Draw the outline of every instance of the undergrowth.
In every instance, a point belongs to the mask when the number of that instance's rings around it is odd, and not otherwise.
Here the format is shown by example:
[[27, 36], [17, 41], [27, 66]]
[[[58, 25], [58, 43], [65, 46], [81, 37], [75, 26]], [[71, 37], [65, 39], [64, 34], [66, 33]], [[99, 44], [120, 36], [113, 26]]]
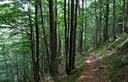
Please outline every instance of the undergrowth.
[[[108, 68], [109, 77], [111, 81], [112, 82], [128, 82], [128, 69], [127, 71], [128, 67], [128, 36], [126, 35], [122, 35], [119, 39], [114, 42], [110, 43], [107, 43], [107, 42], [96, 51], [101, 55], [105, 55], [104, 59], [106, 64]], [[111, 49], [115, 49], [117, 50], [116, 53], [113, 54], [109, 56], [106, 55], [108, 55], [107, 50], [111, 48]]]
[[99, 53], [101, 55], [107, 55], [107, 50], [110, 48], [119, 50], [117, 49], [119, 49], [128, 41], [128, 37], [127, 34], [122, 34], [122, 36], [121, 34], [119, 38], [118, 36], [118, 39], [116, 41], [112, 42], [106, 42], [101, 45], [100, 48], [97, 49], [97, 53]]
[[72, 75], [67, 76], [67, 77], [56, 80], [55, 82], [77, 82], [79, 78], [81, 73], [85, 67], [85, 62], [84, 62], [86, 59], [87, 55], [80, 55], [80, 54], [76, 56], [76, 65], [75, 63], [76, 69], [73, 70], [71, 74]]

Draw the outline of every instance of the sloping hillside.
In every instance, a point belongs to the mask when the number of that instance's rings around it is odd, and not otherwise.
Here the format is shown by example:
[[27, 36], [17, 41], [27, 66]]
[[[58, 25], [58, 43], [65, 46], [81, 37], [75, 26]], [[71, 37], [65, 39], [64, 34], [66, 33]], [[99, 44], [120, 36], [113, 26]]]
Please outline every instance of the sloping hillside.
[[124, 37], [126, 38], [122, 38], [125, 40], [121, 40], [118, 42], [121, 42], [117, 44], [119, 45], [114, 45], [111, 47], [115, 47], [117, 49], [116, 53], [112, 54], [112, 55], [105, 58], [106, 63], [108, 66], [109, 74], [109, 78], [110, 78], [112, 82], [128, 82], [128, 69], [127, 71], [128, 67], [128, 38]]

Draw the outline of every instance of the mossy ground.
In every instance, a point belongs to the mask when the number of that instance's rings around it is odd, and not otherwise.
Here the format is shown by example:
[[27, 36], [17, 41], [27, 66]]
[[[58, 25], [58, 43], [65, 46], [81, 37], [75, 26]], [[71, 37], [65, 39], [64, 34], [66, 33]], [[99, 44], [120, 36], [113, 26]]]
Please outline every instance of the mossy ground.
[[[106, 43], [101, 47], [97, 50], [97, 52], [103, 55], [105, 55], [104, 59], [106, 64], [108, 67], [109, 77], [111, 81], [112, 82], [128, 82], [128, 70], [127, 72], [128, 66], [128, 37], [125, 33], [124, 35], [121, 35], [118, 40], [112, 43]], [[109, 48], [116, 49], [117, 51], [111, 55], [110, 56], [106, 56], [109, 54], [106, 53]]]
[[117, 50], [121, 48], [128, 40], [128, 35], [126, 34], [121, 34], [116, 41], [112, 42], [106, 42], [101, 45], [100, 48], [97, 49], [97, 53], [99, 53], [101, 55], [108, 55], [106, 53], [108, 49], [112, 48], [113, 49], [117, 49]]

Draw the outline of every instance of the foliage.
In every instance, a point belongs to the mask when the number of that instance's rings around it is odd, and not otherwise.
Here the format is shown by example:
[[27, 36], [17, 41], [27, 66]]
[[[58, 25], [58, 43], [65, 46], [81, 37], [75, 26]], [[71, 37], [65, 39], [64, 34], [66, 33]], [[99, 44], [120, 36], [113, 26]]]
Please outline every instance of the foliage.
[[[50, 77], [51, 79], [49, 68], [50, 66], [48, 62], [52, 58], [54, 54], [49, 52], [53, 49], [50, 48], [52, 44], [49, 42], [51, 42], [50, 38], [55, 39], [54, 36], [50, 35], [50, 33], [55, 33], [50, 31], [50, 24], [49, 20], [51, 20], [49, 15], [50, 15], [49, 11], [51, 11], [49, 8], [49, 1], [47, 0], [42, 1], [43, 0], [4, 0], [0, 1], [0, 82], [30, 82], [34, 80], [35, 71], [37, 71], [36, 68], [34, 70], [34, 66], [37, 67], [37, 66], [34, 61], [38, 61], [39, 68], [38, 72], [40, 75], [42, 81]], [[106, 4], [106, 0], [77, 0], [79, 1], [77, 11], [76, 13], [71, 11], [71, 1], [69, 0], [66, 1], [66, 11], [64, 11], [64, 0], [53, 0], [53, 5], [54, 9], [52, 14], [55, 15], [53, 20], [56, 22], [56, 26], [57, 34], [56, 32], [57, 40], [57, 57], [54, 58], [58, 61], [54, 64], [58, 64], [58, 67], [54, 67], [58, 70], [61, 69], [65, 70], [66, 51], [65, 46], [65, 39], [66, 41], [65, 33], [68, 37], [69, 40], [68, 40], [67, 44], [69, 44], [69, 49], [67, 50], [71, 50], [70, 44], [71, 44], [70, 40], [73, 36], [72, 35], [74, 34], [70, 34], [71, 28], [71, 21], [75, 22], [77, 23], [76, 34], [73, 35], [76, 36], [76, 37], [74, 45], [76, 46], [74, 52], [77, 52], [73, 56], [75, 55], [75, 64], [76, 68], [71, 76], [65, 77], [67, 78], [62, 79], [65, 82], [67, 81], [74, 82], [77, 80], [80, 74], [84, 67], [83, 61], [85, 60], [88, 53], [87, 50], [91, 48], [96, 48], [97, 52], [101, 54], [106, 55], [107, 49], [112, 48], [120, 49], [128, 40], [127, 39], [127, 34], [123, 34], [123, 29], [126, 21], [125, 19], [125, 15], [127, 18], [126, 12], [124, 8], [124, 4], [122, 0], [117, 0], [116, 3], [116, 11], [115, 9], [116, 17], [116, 28], [115, 30], [117, 31], [116, 35], [121, 37], [123, 38], [118, 38], [117, 41], [112, 42], [106, 41], [104, 41], [104, 36], [105, 18], [106, 10], [105, 12], [106, 7], [105, 2]], [[109, 8], [108, 25], [109, 23], [108, 30], [109, 39], [113, 39], [113, 0], [110, 0], [109, 4], [110, 6]], [[114, 61], [114, 65], [120, 65], [127, 59], [126, 55], [124, 58], [125, 51], [124, 54], [122, 50], [117, 54], [122, 54]], [[71, 13], [72, 13], [76, 14], [77, 14], [77, 17], [73, 16], [75, 18], [77, 18], [77, 21], [73, 20], [71, 20]], [[68, 28], [67, 35], [65, 32], [65, 22], [68, 22], [67, 23]], [[38, 6], [35, 1], [41, 1], [41, 9], [38, 3]], [[36, 59], [37, 54], [36, 53], [39, 49], [39, 60]], [[39, 48], [37, 51], [37, 40], [39, 40]], [[66, 13], [66, 21], [64, 19], [64, 13]], [[36, 23], [39, 28], [37, 30], [36, 27]], [[75, 8], [76, 6], [77, 6], [75, 2], [74, 3]], [[32, 49], [34, 49], [34, 52], [32, 52]], [[57, 77], [60, 81], [62, 80], [58, 78]], [[37, 11], [36, 13], [36, 9], [37, 8]], [[121, 62], [119, 61], [124, 60]], [[36, 32], [39, 31], [39, 33]], [[35, 7], [36, 4], [37, 6]], [[37, 16], [37, 21], [36, 19]], [[53, 23], [55, 22], [50, 22]], [[52, 25], [51, 28], [52, 30]], [[121, 36], [119, 35], [122, 34]], [[49, 62], [52, 63], [54, 62]]]

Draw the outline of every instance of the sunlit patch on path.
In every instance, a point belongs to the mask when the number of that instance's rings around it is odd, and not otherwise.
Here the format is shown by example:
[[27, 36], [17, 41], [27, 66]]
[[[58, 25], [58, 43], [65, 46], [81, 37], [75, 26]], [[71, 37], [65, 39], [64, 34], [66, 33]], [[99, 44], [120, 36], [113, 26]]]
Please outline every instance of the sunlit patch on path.
[[91, 63], [91, 61], [89, 60], [87, 60], [86, 63]]
[[90, 53], [89, 57], [88, 58], [85, 62], [86, 65], [84, 70], [81, 74], [80, 78], [79, 78], [78, 82], [110, 82], [108, 78], [107, 70], [106, 69], [102, 59], [104, 57], [98, 57], [97, 55], [97, 58], [95, 53]]

